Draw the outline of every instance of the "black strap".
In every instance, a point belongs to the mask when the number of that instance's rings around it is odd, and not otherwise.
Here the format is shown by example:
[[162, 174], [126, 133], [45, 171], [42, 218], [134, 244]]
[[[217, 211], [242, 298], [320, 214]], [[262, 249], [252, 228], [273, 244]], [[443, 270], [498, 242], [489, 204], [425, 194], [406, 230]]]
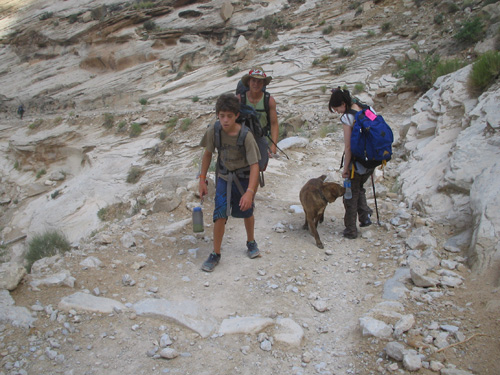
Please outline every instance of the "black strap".
[[[260, 113], [265, 112], [266, 114], [267, 121], [267, 125], [263, 128], [264, 135], [269, 136], [270, 132], [271, 121], [270, 116], [270, 107], [269, 103], [270, 99], [270, 93], [266, 91], [263, 91], [264, 95], [264, 110], [255, 108], [256, 111]], [[247, 97], [246, 92], [245, 92], [241, 94], [242, 99], [242, 103], [247, 104]]]

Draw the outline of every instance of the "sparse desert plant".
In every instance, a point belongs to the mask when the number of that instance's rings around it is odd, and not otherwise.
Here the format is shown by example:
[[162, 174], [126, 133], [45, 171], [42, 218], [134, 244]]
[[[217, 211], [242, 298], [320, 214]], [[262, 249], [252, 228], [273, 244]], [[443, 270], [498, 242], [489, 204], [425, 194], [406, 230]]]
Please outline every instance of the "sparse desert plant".
[[166, 127], [168, 128], [172, 128], [176, 126], [179, 119], [179, 117], [177, 116], [175, 116], [171, 118], [167, 121]]
[[128, 173], [126, 181], [128, 183], [134, 184], [138, 182], [144, 173], [142, 169], [139, 167], [134, 166], [132, 167], [131, 167]]
[[181, 123], [180, 129], [182, 130], [180, 131], [187, 131], [189, 127], [192, 123], [192, 119], [188, 118], [184, 118]]
[[195, 103], [199, 101], [199, 97], [198, 96], [194, 96], [192, 99], [192, 103], [193, 102]]
[[20, 166], [19, 161], [16, 160], [14, 164], [14, 169], [19, 170]]
[[42, 125], [43, 123], [43, 119], [38, 119], [36, 120], [28, 126], [30, 130], [36, 129]]
[[482, 21], [479, 17], [475, 17], [471, 20], [463, 22], [458, 32], [453, 37], [459, 42], [466, 45], [470, 45], [474, 43], [483, 39], [485, 32]]
[[38, 179], [44, 175], [46, 174], [46, 170], [45, 169], [41, 169], [37, 172], [36, 177]]
[[393, 25], [389, 22], [386, 22], [382, 24], [381, 29], [384, 32], [386, 32], [390, 30], [392, 26]]
[[97, 213], [98, 218], [102, 221], [106, 221], [107, 217], [107, 213], [108, 211], [106, 207], [102, 208], [100, 208]]
[[321, 92], [322, 92], [324, 95], [327, 89], [327, 86], [323, 85], [320, 87]]
[[500, 73], [500, 51], [488, 51], [479, 57], [474, 63], [468, 79], [469, 87], [473, 93], [478, 94], [482, 93], [487, 87], [497, 79]]
[[229, 77], [233, 76], [238, 73], [240, 72], [240, 68], [239, 67], [236, 67], [229, 69], [226, 74], [227, 77]]
[[129, 136], [132, 138], [137, 137], [141, 134], [142, 130], [141, 125], [137, 123], [132, 123], [130, 127], [130, 129]]
[[428, 55], [423, 58], [416, 60], [398, 61], [398, 65], [401, 69], [394, 76], [401, 78], [408, 85], [413, 86], [422, 91], [428, 90], [433, 84], [433, 73], [439, 61], [439, 56]]
[[117, 126], [117, 131], [119, 132], [123, 132], [125, 129], [127, 124], [126, 121], [123, 120], [119, 122]]
[[373, 30], [368, 30], [366, 36], [368, 38], [374, 37], [376, 34], [377, 33]]
[[56, 199], [60, 194], [60, 190], [55, 190], [51, 195], [51, 197], [52, 199]]
[[139, 102], [141, 105], [146, 105], [148, 102], [149, 101], [145, 98], [141, 98], [140, 97]]
[[449, 2], [447, 5], [447, 12], [451, 14], [456, 12], [460, 10], [460, 9], [457, 4], [456, 4], [453, 2]]
[[153, 1], [138, 1], [140, 2], [136, 2], [133, 6], [133, 8], [138, 10], [145, 9], [149, 9], [155, 7], [155, 2]]
[[322, 34], [325, 35], [331, 34], [332, 30], [333, 32], [333, 27], [334, 26], [330, 25], [328, 26], [324, 28], [323, 27]]
[[153, 20], [147, 20], [143, 25], [144, 29], [148, 31], [153, 31], [157, 29], [158, 28], [156, 24]]
[[437, 78], [444, 75], [454, 72], [460, 69], [466, 65], [466, 62], [458, 59], [448, 59], [450, 60], [439, 61], [435, 67], [435, 68], [432, 74], [432, 78], [433, 84]]
[[358, 94], [364, 91], [364, 87], [365, 88], [363, 83], [356, 83], [354, 87], [353, 92], [354, 94]]
[[62, 123], [63, 119], [61, 116], [59, 116], [55, 118], [54, 121], [54, 125], [60, 125]]
[[68, 16], [68, 21], [71, 25], [72, 24], [78, 21], [78, 14], [70, 14], [72, 15]]
[[347, 68], [348, 67], [344, 64], [339, 64], [341, 65], [336, 65], [336, 66], [332, 73], [335, 75], [339, 75], [343, 73]]
[[42, 13], [39, 17], [39, 19], [43, 21], [44, 20], [46, 20], [52, 18], [53, 14], [53, 12], [47, 12], [49, 11]]
[[354, 55], [354, 51], [348, 48], [347, 48], [341, 47], [343, 48], [338, 49], [337, 54], [338, 52], [338, 57], [348, 57]]
[[329, 124], [322, 126], [319, 131], [319, 135], [321, 138], [325, 138], [328, 134], [332, 133], [339, 129], [335, 124]]
[[29, 273], [33, 264], [38, 260], [46, 257], [50, 257], [58, 254], [62, 254], [70, 250], [71, 246], [64, 234], [55, 230], [49, 230], [44, 233], [35, 235], [30, 241], [28, 245], [29, 249], [26, 255], [27, 267]]
[[444, 17], [442, 13], [441, 13], [434, 15], [434, 20], [433, 20], [435, 24], [440, 25], [442, 25], [444, 21]]
[[114, 115], [110, 113], [104, 113], [103, 116], [103, 126], [107, 129], [111, 129], [114, 125]]

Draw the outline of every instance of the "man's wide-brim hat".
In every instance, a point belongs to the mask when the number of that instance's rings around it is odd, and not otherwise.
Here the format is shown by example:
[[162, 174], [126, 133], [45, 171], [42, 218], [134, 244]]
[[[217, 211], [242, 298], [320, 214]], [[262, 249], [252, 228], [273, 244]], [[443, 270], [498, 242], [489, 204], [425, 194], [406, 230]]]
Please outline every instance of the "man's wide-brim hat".
[[267, 86], [271, 81], [273, 77], [267, 76], [262, 68], [252, 68], [248, 73], [243, 76], [241, 80], [243, 84], [247, 87], [249, 87], [249, 82], [251, 78], [261, 79], [265, 80], [263, 85]]

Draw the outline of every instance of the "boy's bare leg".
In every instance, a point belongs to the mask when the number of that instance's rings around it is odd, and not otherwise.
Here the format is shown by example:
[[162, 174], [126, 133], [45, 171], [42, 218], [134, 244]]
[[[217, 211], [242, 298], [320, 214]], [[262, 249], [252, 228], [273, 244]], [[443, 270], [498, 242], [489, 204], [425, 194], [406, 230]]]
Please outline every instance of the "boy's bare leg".
[[214, 235], [213, 243], [214, 247], [214, 251], [216, 254], [220, 254], [222, 241], [225, 231], [226, 218], [220, 218], [215, 221], [214, 226], [213, 237]]
[[253, 215], [251, 217], [245, 218], [244, 219], [245, 227], [247, 235], [247, 241], [249, 242], [254, 241], [254, 229], [255, 219]]

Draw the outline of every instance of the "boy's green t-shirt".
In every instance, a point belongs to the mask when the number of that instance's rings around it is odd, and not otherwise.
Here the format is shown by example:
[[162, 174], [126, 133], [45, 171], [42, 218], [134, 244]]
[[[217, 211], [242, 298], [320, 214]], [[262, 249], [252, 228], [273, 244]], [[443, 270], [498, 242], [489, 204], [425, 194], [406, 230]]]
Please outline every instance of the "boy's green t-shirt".
[[[256, 163], [260, 160], [260, 152], [258, 146], [252, 133], [248, 132], [245, 138], [245, 155], [241, 152], [240, 148], [237, 144], [238, 135], [233, 136], [229, 136], [225, 131], [221, 130], [221, 149], [217, 150], [220, 154], [224, 164], [229, 171], [233, 171], [237, 169], [243, 168]], [[203, 147], [209, 152], [214, 153], [216, 149], [215, 144], [215, 126], [211, 124], [205, 133], [199, 145]]]

